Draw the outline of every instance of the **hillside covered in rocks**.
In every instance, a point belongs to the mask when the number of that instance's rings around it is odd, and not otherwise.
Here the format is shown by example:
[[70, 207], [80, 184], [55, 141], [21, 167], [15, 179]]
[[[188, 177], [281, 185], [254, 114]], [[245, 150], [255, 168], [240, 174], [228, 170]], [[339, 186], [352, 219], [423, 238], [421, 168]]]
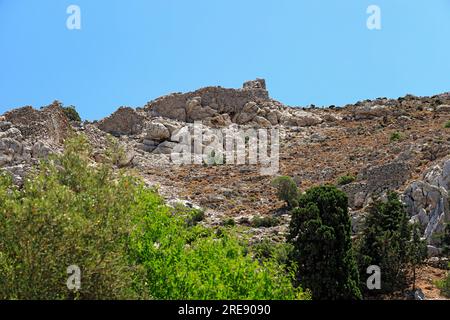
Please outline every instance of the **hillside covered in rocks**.
[[[124, 153], [116, 165], [135, 169], [150, 186], [159, 186], [160, 193], [171, 203], [181, 202], [188, 206], [199, 206], [205, 210], [206, 216], [204, 223], [208, 225], [219, 225], [232, 220], [238, 225], [250, 226], [247, 232], [253, 240], [268, 237], [274, 240], [284, 239], [289, 217], [271, 184], [273, 176], [260, 174], [260, 164], [233, 165], [212, 163], [181, 165], [172, 163], [171, 154], [181, 143], [173, 138], [181, 133], [194, 131], [194, 122], [201, 121], [203, 138], [200, 151], [217, 142], [216, 129], [231, 130], [238, 128], [275, 129], [279, 131], [279, 175], [292, 176], [301, 190], [316, 185], [330, 183], [337, 184], [342, 176], [352, 177], [339, 187], [348, 194], [354, 234], [359, 233], [368, 207], [376, 198], [385, 196], [387, 191], [394, 190], [401, 194], [411, 219], [423, 226], [423, 237], [427, 239], [429, 256], [439, 255], [439, 241], [437, 235], [443, 231], [445, 223], [450, 221], [449, 197], [450, 183], [450, 130], [446, 124], [450, 119], [450, 94], [444, 94], [428, 97], [407, 96], [397, 99], [378, 98], [340, 107], [317, 108], [312, 106], [306, 108], [290, 107], [271, 99], [263, 79], [245, 82], [242, 89], [229, 89], [218, 87], [207, 87], [193, 92], [171, 94], [149, 102], [141, 108], [122, 107], [107, 118], [94, 122], [70, 120], [58, 102], [38, 110], [28, 106], [12, 110], [0, 116], [0, 167], [11, 173], [16, 184], [21, 185], [27, 173], [39, 160], [62, 150], [64, 139], [74, 133], [85, 133], [94, 149], [94, 161], [98, 161], [111, 135], [122, 146]], [[275, 222], [264, 228], [251, 225], [255, 217], [272, 217]]]

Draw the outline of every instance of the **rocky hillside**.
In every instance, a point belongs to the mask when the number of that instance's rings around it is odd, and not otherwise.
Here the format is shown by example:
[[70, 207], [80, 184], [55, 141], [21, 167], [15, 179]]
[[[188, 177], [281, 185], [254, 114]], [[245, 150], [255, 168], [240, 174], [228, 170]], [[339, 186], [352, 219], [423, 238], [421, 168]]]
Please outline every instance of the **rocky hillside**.
[[[264, 80], [259, 79], [245, 83], [242, 89], [229, 89], [218, 87], [210, 87], [187, 93], [176, 93], [156, 99], [139, 108], [122, 107], [110, 116], [97, 122], [75, 122], [68, 119], [58, 103], [36, 110], [29, 106], [7, 112], [0, 117], [0, 166], [13, 174], [16, 183], [20, 185], [33, 164], [52, 153], [61, 151], [64, 138], [73, 133], [83, 132], [89, 139], [94, 149], [94, 161], [99, 159], [110, 135], [119, 141], [125, 151], [117, 166], [134, 168], [149, 185], [159, 185], [160, 190], [169, 202], [182, 202], [190, 206], [200, 206], [206, 210], [205, 224], [217, 225], [233, 219], [235, 223], [250, 226], [250, 236], [254, 238], [269, 237], [276, 240], [284, 237], [289, 218], [270, 183], [273, 177], [261, 174], [259, 164], [230, 165], [217, 163], [180, 165], [172, 163], [171, 153], [180, 146], [180, 140], [173, 138], [184, 132], [194, 132], [194, 122], [201, 121], [203, 138], [200, 151], [217, 142], [217, 129], [233, 131], [237, 128], [256, 129], [270, 128], [278, 130], [280, 138], [279, 175], [288, 175], [293, 177], [301, 189], [324, 183], [338, 183], [341, 177], [348, 176], [347, 182], [340, 187], [349, 195], [354, 233], [359, 231], [368, 205], [377, 197], [383, 197], [388, 190], [396, 190], [401, 193], [412, 220], [420, 222], [429, 245], [429, 255], [439, 254], [439, 243], [436, 237], [450, 219], [449, 199], [450, 181], [450, 129], [444, 126], [450, 119], [450, 94], [444, 94], [428, 97], [407, 96], [396, 100], [383, 98], [368, 100], [341, 107], [315, 108], [293, 108], [271, 99]], [[270, 227], [261, 229], [251, 223], [256, 216], [276, 218]]]

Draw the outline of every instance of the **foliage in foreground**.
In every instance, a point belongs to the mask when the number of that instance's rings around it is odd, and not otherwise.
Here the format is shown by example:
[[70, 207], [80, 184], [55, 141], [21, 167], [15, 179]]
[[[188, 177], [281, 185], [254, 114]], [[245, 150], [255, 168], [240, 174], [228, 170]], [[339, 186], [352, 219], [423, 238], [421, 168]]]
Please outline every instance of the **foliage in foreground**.
[[311, 290], [313, 299], [322, 300], [349, 299], [361, 299], [357, 266], [353, 254], [351, 238], [351, 225], [348, 213], [348, 200], [346, 194], [333, 186], [327, 185], [308, 189], [306, 193], [300, 196], [298, 202], [298, 208], [293, 210], [290, 228], [289, 241], [294, 247], [292, 257], [298, 264], [297, 279], [302, 286]]
[[286, 271], [283, 265], [278, 263], [273, 259], [258, 262], [238, 240], [232, 231], [226, 230], [216, 233], [200, 225], [188, 226], [187, 221], [192, 221], [189, 216], [179, 215], [163, 205], [153, 194], [147, 194], [145, 201], [141, 201], [141, 211], [146, 213], [139, 228], [134, 235], [132, 241], [132, 255], [138, 263], [143, 265], [146, 271], [146, 289], [157, 299], [300, 299], [309, 297], [299, 289], [295, 289], [291, 282], [291, 277]]
[[[132, 282], [134, 265], [129, 263], [126, 254], [126, 244], [131, 226], [131, 218], [134, 214], [133, 203], [138, 190], [132, 179], [122, 174], [114, 175], [109, 166], [91, 167], [88, 162], [89, 154], [86, 141], [81, 137], [68, 143], [64, 155], [48, 162], [43, 162], [33, 176], [26, 180], [24, 187], [19, 190], [13, 186], [8, 176], [2, 175], [0, 182], [0, 233], [2, 237], [0, 244], [0, 299], [67, 299], [74, 298], [97, 299], [111, 299], [133, 297], [128, 284]], [[82, 275], [81, 290], [75, 294], [67, 289], [66, 282], [68, 278], [67, 268], [72, 265], [80, 266]]]
[[[309, 298], [299, 289], [295, 289], [291, 283], [291, 277], [282, 264], [270, 259], [261, 262], [253, 258], [246, 248], [231, 231], [217, 235], [210, 230], [196, 224], [200, 215], [196, 212], [179, 212], [167, 207], [155, 192], [144, 188], [138, 181], [123, 172], [112, 170], [111, 160], [94, 166], [89, 160], [90, 154], [85, 138], [80, 136], [67, 143], [65, 153], [41, 164], [22, 189], [17, 189], [6, 174], [0, 176], [0, 232], [2, 239], [0, 243], [0, 299], [190, 299], [286, 299]], [[69, 291], [66, 285], [68, 277], [67, 266], [76, 265], [81, 268], [81, 288], [77, 292]]]

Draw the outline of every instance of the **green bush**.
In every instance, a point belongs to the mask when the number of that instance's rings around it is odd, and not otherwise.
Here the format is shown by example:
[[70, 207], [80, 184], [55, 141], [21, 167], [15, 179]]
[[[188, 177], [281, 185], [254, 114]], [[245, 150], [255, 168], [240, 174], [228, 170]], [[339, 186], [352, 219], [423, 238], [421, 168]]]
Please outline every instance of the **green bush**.
[[[387, 201], [376, 200], [369, 209], [369, 213], [366, 219], [364, 231], [358, 245], [358, 257], [361, 279], [366, 273], [367, 266], [375, 265], [379, 266], [383, 272], [383, 279], [381, 293], [391, 293], [406, 287], [407, 281], [407, 267], [411, 266], [414, 268], [422, 262], [426, 256], [426, 245], [420, 238], [418, 227], [414, 227], [409, 224], [409, 218], [404, 205], [400, 200], [398, 194], [391, 192], [387, 196]], [[366, 284], [362, 282], [360, 287], [365, 288]]]
[[226, 218], [228, 219], [225, 219], [222, 223], [223, 226], [228, 227], [234, 227], [236, 224], [235, 220], [231, 218]]
[[356, 179], [356, 177], [350, 174], [348, 174], [343, 176], [342, 176], [338, 178], [337, 184], [340, 186], [346, 185], [351, 183], [355, 181]]
[[80, 122], [81, 120], [81, 118], [79, 114], [74, 106], [68, 106], [66, 107], [62, 107], [63, 110], [65, 114], [69, 120], [74, 121]]
[[304, 299], [309, 297], [298, 288], [294, 288], [291, 282], [291, 277], [284, 267], [273, 260], [264, 261], [260, 263], [251, 256], [245, 246], [239, 242], [232, 231], [221, 229], [217, 236], [213, 231], [199, 225], [189, 226], [183, 216], [174, 215], [164, 205], [162, 201], [155, 201], [154, 195], [148, 194], [139, 202], [141, 207], [139, 211], [146, 212], [139, 227], [134, 234], [131, 242], [132, 256], [138, 262], [143, 265], [146, 271], [146, 289], [154, 299], [238, 299]]
[[450, 120], [449, 120], [444, 124], [444, 128], [450, 128]]
[[288, 240], [294, 247], [292, 258], [298, 265], [297, 280], [302, 286], [311, 290], [313, 300], [360, 299], [359, 280], [357, 266], [353, 255], [351, 237], [351, 224], [348, 212], [348, 200], [346, 194], [333, 186], [326, 185], [309, 189], [299, 199], [299, 206], [293, 210]]
[[275, 259], [279, 263], [287, 266], [290, 262], [289, 258], [293, 250], [293, 246], [288, 243], [279, 243], [272, 241], [268, 239], [264, 239], [258, 242], [257, 242], [252, 245], [252, 250], [254, 253], [256, 258], [262, 261], [270, 259]]
[[295, 182], [291, 177], [285, 176], [281, 176], [276, 178], [272, 181], [272, 185], [277, 189], [277, 195], [280, 200], [285, 201], [290, 208], [296, 207], [298, 203], [297, 200], [299, 191]]
[[[438, 281], [437, 284], [438, 287], [441, 291], [442, 295], [443, 295], [448, 298], [450, 298], [450, 273], [448, 273], [447, 277], [443, 280], [442, 281]], [[450, 263], [448, 266], [450, 270]]]
[[399, 132], [395, 132], [391, 134], [390, 139], [391, 142], [397, 142], [403, 139], [403, 135]]
[[276, 226], [280, 224], [280, 219], [276, 217], [268, 216], [270, 217], [263, 217], [257, 216], [253, 218], [251, 222], [251, 226], [255, 228], [268, 228]]
[[[24, 187], [20, 190], [13, 186], [9, 175], [2, 174], [0, 180], [0, 232], [2, 239], [0, 243], [0, 299], [102, 299], [135, 298], [128, 285], [138, 273], [137, 266], [129, 262], [126, 252], [127, 239], [131, 229], [134, 214], [133, 205], [138, 189], [133, 179], [121, 173], [114, 174], [109, 166], [103, 165], [96, 167], [89, 165], [89, 153], [85, 139], [79, 137], [67, 143], [64, 155], [55, 157], [52, 161], [41, 163], [38, 169], [25, 183]], [[75, 293], [68, 290], [66, 283], [68, 277], [67, 268], [72, 265], [77, 265], [81, 270], [81, 290]]]

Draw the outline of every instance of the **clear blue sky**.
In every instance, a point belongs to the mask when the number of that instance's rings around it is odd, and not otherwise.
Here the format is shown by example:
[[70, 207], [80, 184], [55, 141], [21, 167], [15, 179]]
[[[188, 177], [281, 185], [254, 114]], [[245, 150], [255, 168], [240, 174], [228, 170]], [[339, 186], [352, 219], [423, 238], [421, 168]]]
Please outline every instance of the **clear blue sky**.
[[[450, 0], [414, 1], [406, 0], [133, 0], [0, 0], [0, 114], [10, 109], [26, 105], [37, 107], [49, 104], [56, 99], [76, 106], [84, 119], [100, 119], [123, 105], [137, 107], [159, 96], [173, 92], [190, 91], [207, 85], [220, 85], [226, 87], [240, 87], [243, 81], [261, 77], [266, 78], [271, 96], [289, 105], [341, 105], [363, 99], [383, 96], [396, 97], [406, 94], [429, 95], [450, 91]], [[379, 5], [382, 11], [382, 30], [372, 32], [366, 28], [367, 8], [370, 4]], [[81, 30], [67, 30], [66, 25], [66, 9], [71, 3], [81, 7]]]

